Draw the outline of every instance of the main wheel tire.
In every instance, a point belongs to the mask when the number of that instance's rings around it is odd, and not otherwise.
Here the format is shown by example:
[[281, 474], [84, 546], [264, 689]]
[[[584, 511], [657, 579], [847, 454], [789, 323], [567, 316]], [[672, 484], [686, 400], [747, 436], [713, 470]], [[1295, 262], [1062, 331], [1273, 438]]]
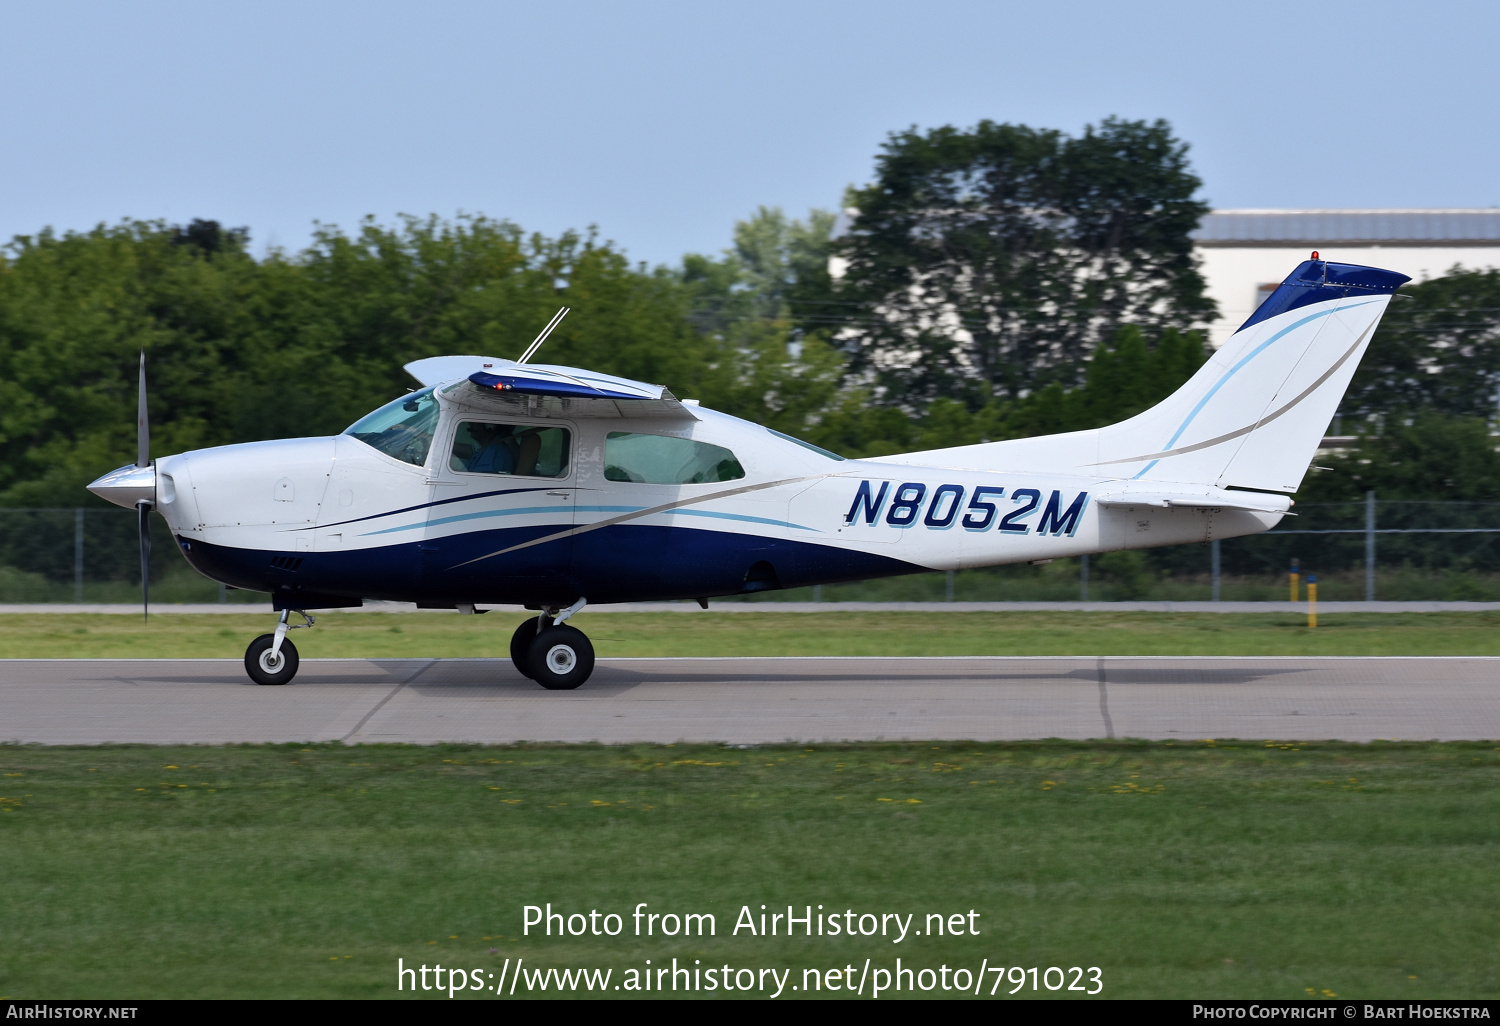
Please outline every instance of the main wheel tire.
[[538, 617], [529, 617], [517, 626], [510, 643], [510, 655], [514, 666], [524, 677], [531, 678], [529, 650], [531, 644], [538, 632]]
[[581, 631], [566, 625], [549, 627], [539, 632], [532, 641], [529, 650], [530, 676], [543, 687], [550, 690], [569, 690], [577, 688], [589, 678], [594, 667], [595, 657], [591, 643]]
[[297, 673], [299, 665], [299, 656], [296, 648], [289, 639], [284, 639], [275, 660], [271, 660], [271, 651], [274, 641], [274, 634], [265, 634], [252, 641], [247, 649], [244, 662], [247, 673], [252, 680], [261, 685], [284, 685], [290, 682]]

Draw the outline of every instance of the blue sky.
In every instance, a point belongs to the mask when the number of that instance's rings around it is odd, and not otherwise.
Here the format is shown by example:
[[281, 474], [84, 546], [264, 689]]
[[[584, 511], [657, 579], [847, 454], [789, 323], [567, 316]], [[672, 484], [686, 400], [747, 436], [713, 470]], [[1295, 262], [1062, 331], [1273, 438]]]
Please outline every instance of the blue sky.
[[733, 222], [765, 203], [794, 213], [836, 205], [845, 185], [867, 181], [878, 146], [891, 130], [996, 119], [1073, 131], [1109, 115], [1168, 119], [1187, 142], [1207, 200], [1220, 207], [1486, 206], [1500, 204], [1500, 137], [1495, 110], [1500, 5], [1475, 3], [1185, 3], [831, 2], [422, 2], [3, 2], [0, 15], [0, 237], [136, 217], [182, 222], [198, 216], [251, 228], [254, 248], [303, 246], [315, 220], [351, 227], [365, 214], [481, 212], [548, 233], [594, 225], [636, 259], [659, 263], [727, 246]]

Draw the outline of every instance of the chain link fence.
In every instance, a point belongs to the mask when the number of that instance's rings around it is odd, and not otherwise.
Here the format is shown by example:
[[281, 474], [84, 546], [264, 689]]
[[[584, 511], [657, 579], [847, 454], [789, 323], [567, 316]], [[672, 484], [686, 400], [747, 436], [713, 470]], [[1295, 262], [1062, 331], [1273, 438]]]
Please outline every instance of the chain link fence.
[[[25, 509], [0, 509], [0, 603], [131, 603], [140, 601], [140, 562], [137, 538], [137, 514], [131, 509], [105, 508]], [[162, 517], [151, 516], [151, 596], [153, 602], [265, 602], [264, 594], [226, 589], [195, 572], [183, 559]]]
[[1248, 537], [1055, 561], [1041, 566], [1022, 565], [922, 575], [757, 595], [747, 601], [1185, 601], [1284, 601], [1291, 598], [1289, 574], [1295, 566], [1301, 578], [1317, 574], [1320, 598], [1329, 601], [1500, 601], [1500, 503], [1382, 500], [1368, 495], [1364, 501], [1300, 504], [1272, 531]]
[[[1251, 537], [1027, 565], [941, 573], [759, 594], [746, 601], [1071, 601], [1086, 600], [1261, 601], [1289, 599], [1288, 572], [1317, 573], [1321, 599], [1340, 601], [1374, 599], [1397, 601], [1450, 600], [1500, 601], [1500, 503], [1367, 501], [1300, 505], [1271, 532]], [[135, 602], [141, 597], [135, 511], [109, 508], [0, 509], [0, 603]], [[151, 517], [153, 602], [265, 602], [264, 594], [224, 589], [187, 566], [160, 516]]]

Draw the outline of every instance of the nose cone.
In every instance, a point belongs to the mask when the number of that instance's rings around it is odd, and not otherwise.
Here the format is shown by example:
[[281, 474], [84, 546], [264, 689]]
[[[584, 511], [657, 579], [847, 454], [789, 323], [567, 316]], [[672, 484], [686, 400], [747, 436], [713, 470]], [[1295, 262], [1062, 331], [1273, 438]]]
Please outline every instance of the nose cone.
[[157, 474], [154, 466], [141, 467], [132, 464], [120, 468], [102, 476], [87, 486], [88, 490], [114, 504], [132, 509], [142, 500], [156, 503]]

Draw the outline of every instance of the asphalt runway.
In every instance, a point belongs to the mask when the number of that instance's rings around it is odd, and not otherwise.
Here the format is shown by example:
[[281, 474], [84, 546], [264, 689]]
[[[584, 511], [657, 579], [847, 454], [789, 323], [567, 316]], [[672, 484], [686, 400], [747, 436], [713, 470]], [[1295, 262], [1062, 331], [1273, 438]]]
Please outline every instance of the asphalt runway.
[[0, 742], [44, 744], [298, 742], [715, 742], [743, 744], [872, 740], [1092, 738], [1341, 740], [1500, 739], [1500, 658], [1321, 658], [1103, 657], [794, 658], [601, 659], [592, 680], [574, 692], [547, 692], [520, 676], [507, 661], [487, 659], [305, 660], [293, 685], [265, 688], [250, 683], [239, 660], [0, 660]]

